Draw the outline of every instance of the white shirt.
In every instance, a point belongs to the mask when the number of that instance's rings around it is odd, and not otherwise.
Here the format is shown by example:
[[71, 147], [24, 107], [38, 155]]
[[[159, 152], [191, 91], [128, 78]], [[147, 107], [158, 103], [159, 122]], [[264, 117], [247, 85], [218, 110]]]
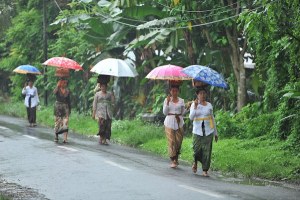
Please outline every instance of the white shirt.
[[[172, 97], [171, 100], [169, 103], [169, 107], [167, 104], [167, 99], [165, 99], [163, 106], [163, 112], [166, 117], [164, 121], [164, 125], [169, 128], [176, 130], [182, 127], [183, 127], [184, 123], [182, 114], [183, 116], [185, 109], [184, 99], [178, 97], [178, 102], [176, 103], [173, 102]], [[179, 114], [180, 116], [179, 115], [180, 120], [179, 127], [175, 117], [176, 116], [171, 114]]]
[[22, 94], [25, 95], [25, 99], [24, 103], [26, 107], [29, 107], [29, 100], [31, 94], [31, 107], [35, 107], [37, 106], [39, 102], [39, 98], [37, 90], [37, 88], [33, 86], [31, 89], [29, 86], [26, 86], [26, 87], [22, 89]]
[[[206, 101], [207, 105], [201, 105], [199, 102], [196, 109], [194, 107], [194, 102], [193, 102], [190, 108], [190, 112], [189, 117], [192, 121], [193, 120], [193, 134], [197, 134], [198, 135], [203, 136], [202, 127], [202, 122], [204, 121], [205, 136], [212, 134], [212, 133], [215, 135], [219, 134], [217, 132], [215, 120], [213, 114], [213, 109], [212, 105], [208, 102], [207, 103]], [[212, 129], [210, 126], [210, 120], [195, 120], [193, 119], [199, 118], [207, 118], [211, 116], [212, 117], [213, 127]]]

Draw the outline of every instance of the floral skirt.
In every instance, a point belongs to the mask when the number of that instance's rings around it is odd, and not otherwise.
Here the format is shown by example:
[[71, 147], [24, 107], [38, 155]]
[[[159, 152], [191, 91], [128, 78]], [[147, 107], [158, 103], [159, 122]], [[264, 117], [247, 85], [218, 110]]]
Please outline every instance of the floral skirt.
[[106, 139], [110, 140], [111, 136], [111, 131], [112, 119], [111, 119], [107, 117], [107, 119], [101, 118], [98, 119], [99, 131], [98, 135], [99, 134], [101, 138], [102, 139]]
[[165, 131], [168, 142], [168, 151], [169, 157], [173, 160], [177, 160], [180, 153], [182, 143], [183, 139], [183, 128], [177, 129], [179, 130], [174, 130], [170, 128], [166, 127], [165, 126]]
[[55, 126], [54, 128], [55, 134], [61, 134], [65, 132], [68, 132], [69, 113], [69, 108], [67, 104], [65, 103], [56, 102], [55, 105], [54, 109], [55, 121]]

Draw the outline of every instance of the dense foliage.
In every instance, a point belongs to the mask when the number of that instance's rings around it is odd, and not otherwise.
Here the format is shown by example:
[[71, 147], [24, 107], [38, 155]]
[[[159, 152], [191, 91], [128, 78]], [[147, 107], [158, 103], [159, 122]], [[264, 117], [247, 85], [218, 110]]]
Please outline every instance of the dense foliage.
[[[299, 103], [300, 89], [300, 22], [299, 1], [291, 0], [257, 1], [239, 0], [219, 1], [215, 0], [205, 1], [169, 0], [148, 1], [144, 0], [113, 1], [79, 0], [47, 1], [48, 37], [48, 57], [57, 56], [65, 56], [80, 62], [84, 68], [84, 72], [71, 72], [70, 87], [72, 91], [74, 109], [85, 114], [90, 113], [96, 76], [90, 73], [89, 69], [100, 60], [107, 57], [115, 57], [128, 60], [134, 63], [139, 74], [138, 78], [115, 78], [110, 86], [115, 89], [118, 102], [115, 112], [116, 118], [134, 118], [145, 112], [161, 113], [162, 103], [167, 91], [167, 85], [161, 81], [150, 81], [144, 78], [149, 71], [159, 65], [170, 63], [183, 66], [194, 64], [208, 65], [223, 74], [230, 86], [229, 91], [211, 87], [209, 99], [213, 104], [217, 113], [219, 132], [225, 137], [236, 137], [245, 139], [268, 136], [285, 142], [285, 147], [297, 153], [300, 147]], [[42, 69], [43, 55], [43, 25], [42, 0], [23, 0], [21, 1], [4, 1], [0, 6], [1, 11], [0, 22], [5, 21], [5, 26], [1, 27], [0, 34], [4, 36], [0, 42], [0, 63], [1, 91], [7, 93], [16, 100], [21, 100], [20, 89], [24, 85], [25, 76], [13, 74], [12, 70], [19, 65], [29, 63]], [[44, 82], [43, 76], [39, 76], [36, 84], [39, 89], [41, 99], [45, 98], [45, 92], [53, 89], [56, 83], [54, 68], [48, 67], [47, 82]], [[184, 82], [180, 95], [187, 101], [195, 98], [190, 82]], [[245, 70], [243, 63], [243, 56], [246, 51], [252, 55], [256, 64], [255, 70]], [[49, 101], [53, 103], [53, 98], [50, 94]], [[9, 12], [11, 20], [5, 18]]]

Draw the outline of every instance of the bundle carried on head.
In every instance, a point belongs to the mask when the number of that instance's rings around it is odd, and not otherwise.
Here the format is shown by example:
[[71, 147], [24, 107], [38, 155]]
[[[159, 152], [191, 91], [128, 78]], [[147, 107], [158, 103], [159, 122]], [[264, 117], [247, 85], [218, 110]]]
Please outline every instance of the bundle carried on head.
[[192, 86], [196, 88], [203, 87], [207, 87], [208, 85], [208, 84], [201, 81], [200, 81], [193, 79], [192, 82]]
[[32, 81], [33, 82], [37, 79], [36, 76], [37, 75], [31, 74], [26, 74], [27, 78], [27, 82]]
[[184, 82], [180, 80], [169, 80], [169, 88], [170, 88], [174, 87], [179, 88], [182, 83]]
[[108, 84], [110, 80], [110, 76], [108, 75], [99, 75], [97, 79], [97, 82], [101, 84]]
[[62, 78], [69, 78], [70, 77], [70, 73], [69, 69], [63, 68], [56, 68], [55, 76]]

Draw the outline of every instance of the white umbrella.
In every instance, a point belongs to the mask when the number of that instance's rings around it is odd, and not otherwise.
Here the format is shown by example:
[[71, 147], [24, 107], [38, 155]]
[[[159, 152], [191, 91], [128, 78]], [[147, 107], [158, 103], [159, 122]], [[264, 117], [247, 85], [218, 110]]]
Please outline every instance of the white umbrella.
[[114, 58], [107, 58], [97, 63], [90, 71], [93, 72], [100, 74], [113, 76], [120, 77], [134, 77], [138, 75], [138, 74], [135, 68], [132, 66], [128, 64], [123, 60]]

